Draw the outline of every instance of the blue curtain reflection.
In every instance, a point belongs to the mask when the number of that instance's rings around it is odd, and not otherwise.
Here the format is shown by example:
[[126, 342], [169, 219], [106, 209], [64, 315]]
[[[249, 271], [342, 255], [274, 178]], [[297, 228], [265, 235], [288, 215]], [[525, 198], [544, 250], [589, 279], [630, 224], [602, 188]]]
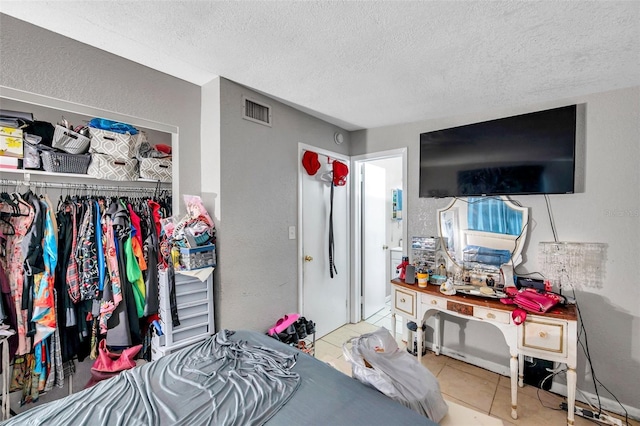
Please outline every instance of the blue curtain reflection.
[[468, 197], [468, 225], [469, 229], [511, 235], [520, 235], [522, 228], [522, 216], [520, 212], [510, 209], [500, 198]]

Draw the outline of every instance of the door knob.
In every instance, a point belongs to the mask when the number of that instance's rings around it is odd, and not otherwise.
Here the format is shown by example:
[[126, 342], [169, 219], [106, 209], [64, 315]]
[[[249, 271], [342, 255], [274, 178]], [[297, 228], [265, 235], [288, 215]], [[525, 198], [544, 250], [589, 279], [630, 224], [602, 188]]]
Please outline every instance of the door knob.
[[383, 245], [382, 249], [383, 247], [383, 250], [387, 250], [389, 247], [387, 245]]
[[304, 257], [304, 261], [309, 262], [310, 262], [314, 259], [311, 256], [307, 255]]

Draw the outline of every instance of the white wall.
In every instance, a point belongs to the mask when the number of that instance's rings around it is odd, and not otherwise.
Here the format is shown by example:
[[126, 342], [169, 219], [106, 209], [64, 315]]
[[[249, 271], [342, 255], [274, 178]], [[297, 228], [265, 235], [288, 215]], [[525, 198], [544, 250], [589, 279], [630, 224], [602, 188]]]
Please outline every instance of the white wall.
[[[408, 146], [408, 215], [409, 235], [436, 235], [436, 210], [448, 203], [451, 199], [422, 199], [418, 197], [419, 167], [419, 133], [575, 103], [586, 104], [584, 182], [584, 192], [568, 195], [549, 195], [559, 240], [567, 241], [607, 243], [606, 278], [602, 288], [581, 290], [576, 292], [583, 319], [588, 335], [588, 342], [597, 378], [624, 403], [636, 408], [640, 407], [640, 396], [637, 385], [640, 381], [640, 264], [638, 260], [640, 247], [640, 87], [626, 89], [515, 109], [504, 110], [359, 131], [352, 134], [352, 155]], [[444, 330], [444, 345], [463, 354], [469, 354], [508, 365], [507, 347], [499, 332], [488, 325], [449, 317]], [[543, 196], [516, 196], [517, 200], [530, 208], [530, 233], [520, 273], [538, 271], [537, 252], [538, 242], [554, 240]], [[584, 354], [580, 353], [578, 368], [578, 387], [589, 392], [593, 390]]]

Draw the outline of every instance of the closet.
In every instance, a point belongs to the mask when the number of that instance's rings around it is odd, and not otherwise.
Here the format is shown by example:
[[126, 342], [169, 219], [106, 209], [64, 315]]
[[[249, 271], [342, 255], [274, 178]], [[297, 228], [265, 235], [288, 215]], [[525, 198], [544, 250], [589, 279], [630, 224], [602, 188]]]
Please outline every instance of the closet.
[[[19, 308], [14, 312], [15, 324], [9, 321], [10, 313], [0, 312], [17, 334], [9, 338], [10, 358], [15, 364], [11, 369], [3, 356], [3, 384], [22, 391], [21, 404], [36, 400], [39, 392], [68, 384], [69, 393], [84, 388], [84, 383], [72, 384], [77, 361], [82, 361], [82, 368], [90, 368], [96, 339], [106, 338], [109, 346], [120, 348], [141, 344], [144, 358], [151, 360], [152, 320], [159, 310], [157, 259], [161, 258], [158, 230], [160, 218], [175, 214], [178, 168], [177, 160], [173, 166], [173, 181], [164, 183], [145, 179], [130, 181], [110, 181], [83, 174], [0, 168], [0, 203], [2, 214], [1, 232], [3, 265], [2, 278], [15, 281], [8, 294], [3, 290], [4, 306]], [[63, 118], [79, 125], [97, 117], [129, 124], [146, 133], [149, 143], [169, 145], [177, 152], [178, 132], [176, 127], [7, 88], [0, 87], [0, 109], [31, 112], [37, 120], [55, 123]], [[95, 255], [105, 248], [99, 242], [103, 229], [115, 231], [112, 257]], [[112, 263], [114, 269], [127, 276], [130, 285], [117, 288], [113, 279], [105, 279], [100, 274], [114, 275], [108, 265], [101, 264], [96, 267], [97, 259]], [[32, 243], [10, 235], [22, 232], [15, 227], [35, 220], [38, 226], [29, 227], [34, 233]], [[82, 258], [75, 263], [79, 269], [69, 268], [71, 253]], [[19, 247], [26, 250], [17, 257], [6, 253]], [[3, 385], [3, 415], [8, 397]], [[57, 243], [54, 251], [46, 244], [54, 239]], [[39, 267], [31, 269], [32, 260], [37, 258]], [[105, 220], [114, 226], [104, 228]], [[101, 287], [107, 281], [110, 288]], [[124, 299], [126, 303], [112, 303]], [[124, 332], [112, 332], [117, 328]]]

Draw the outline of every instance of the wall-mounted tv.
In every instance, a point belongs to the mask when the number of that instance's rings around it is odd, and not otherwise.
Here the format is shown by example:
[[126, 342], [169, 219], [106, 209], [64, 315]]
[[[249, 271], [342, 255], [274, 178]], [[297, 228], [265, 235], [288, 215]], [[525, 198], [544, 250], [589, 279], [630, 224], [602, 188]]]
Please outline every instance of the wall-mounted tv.
[[435, 197], [531, 194], [565, 194], [574, 192], [575, 153], [576, 141], [576, 105], [563, 107], [425, 133], [420, 134], [420, 174], [419, 197]]

